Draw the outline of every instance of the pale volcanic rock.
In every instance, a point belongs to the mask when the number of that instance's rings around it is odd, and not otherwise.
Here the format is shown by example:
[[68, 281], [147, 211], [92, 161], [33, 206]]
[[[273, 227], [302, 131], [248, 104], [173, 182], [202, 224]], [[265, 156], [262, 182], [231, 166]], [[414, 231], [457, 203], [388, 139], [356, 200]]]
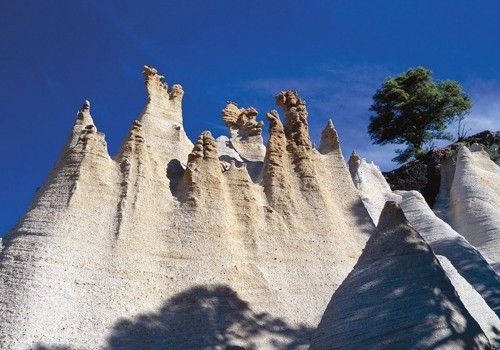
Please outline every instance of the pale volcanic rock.
[[[446, 223], [435, 215], [419, 192], [413, 191], [391, 191], [385, 179], [378, 168], [373, 163], [369, 163], [354, 152], [349, 161], [349, 167], [353, 181], [360, 193], [361, 198], [372, 218], [378, 219], [386, 201], [392, 200], [400, 204], [406, 218], [431, 247], [435, 253], [444, 256], [467, 282], [468, 286], [462, 283], [455, 286], [462, 300], [471, 314], [479, 324], [492, 343], [499, 342], [493, 330], [500, 329], [500, 321], [498, 317], [500, 313], [500, 277], [477, 249], [472, 246], [469, 242]], [[483, 320], [483, 316], [492, 313], [497, 314], [496, 319]], [[471, 287], [485, 300], [478, 301], [474, 293], [468, 293]], [[445, 273], [455, 273], [450, 269], [445, 269]]]
[[222, 110], [222, 118], [230, 132], [230, 140], [233, 147], [243, 159], [253, 162], [262, 162], [266, 151], [266, 148], [263, 143], [262, 133], [263, 123], [262, 121], [255, 121], [258, 113], [253, 107], [245, 108], [238, 108], [234, 102], [229, 102], [226, 107]]
[[319, 150], [322, 154], [330, 153], [328, 152], [339, 150], [340, 146], [338, 135], [333, 123], [332, 119], [329, 119], [327, 124], [321, 135], [321, 138]]
[[469, 313], [479, 325], [491, 344], [492, 349], [496, 349], [500, 348], [500, 337], [498, 337], [498, 332], [500, 325], [500, 320], [498, 316], [487, 304], [485, 300], [455, 268], [453, 264], [445, 257], [441, 255], [436, 255], [437, 258], [450, 281], [454, 287], [460, 299]]
[[[217, 141], [208, 133], [203, 133], [194, 146], [187, 137], [182, 126], [182, 89], [178, 84], [169, 88], [155, 69], [145, 65], [144, 71], [148, 100], [140, 117], [133, 123], [116, 157], [109, 156], [103, 134], [98, 132], [90, 116], [90, 105], [86, 102], [79, 112], [74, 127], [59, 159], [46, 182], [37, 193], [27, 212], [3, 240], [4, 248], [0, 256], [0, 348], [19, 349], [68, 346], [72, 348], [143, 348], [222, 349], [232, 346], [263, 349], [303, 348], [307, 346], [312, 329], [317, 325], [331, 295], [353, 267], [374, 227], [351, 181], [340, 151], [336, 150], [323, 154], [313, 148], [308, 134], [306, 104], [287, 93], [284, 99], [285, 125], [281, 124], [276, 112], [270, 114], [270, 138], [259, 176], [253, 178], [249, 170], [253, 161], [245, 159], [243, 150], [233, 147], [241, 158], [223, 162]], [[259, 126], [250, 110], [244, 117], [254, 138]]]
[[393, 202], [387, 202], [381, 214], [377, 232], [372, 235], [354, 269], [335, 292], [312, 339], [310, 349], [405, 349], [490, 349], [491, 345], [477, 323], [470, 315], [458, 297], [453, 286], [433, 252], [418, 233], [409, 225], [401, 209]]
[[491, 160], [486, 152], [476, 147], [474, 152], [464, 146], [458, 152], [455, 171], [450, 192], [450, 201], [448, 215], [449, 222], [454, 229], [461, 234], [473, 245], [491, 262], [496, 271], [500, 272], [500, 167]]
[[437, 216], [448, 223], [449, 217], [450, 194], [456, 167], [456, 159], [449, 155], [440, 161], [440, 184], [439, 191], [437, 195], [433, 206], [432, 207]]
[[351, 176], [355, 186], [358, 190], [365, 206], [367, 209], [375, 225], [377, 225], [380, 214], [386, 202], [390, 200], [398, 202], [400, 201], [400, 197], [392, 192], [387, 182], [380, 171], [380, 170], [373, 162], [369, 163], [363, 158], [362, 158], [354, 151], [353, 151], [348, 161], [348, 165]]

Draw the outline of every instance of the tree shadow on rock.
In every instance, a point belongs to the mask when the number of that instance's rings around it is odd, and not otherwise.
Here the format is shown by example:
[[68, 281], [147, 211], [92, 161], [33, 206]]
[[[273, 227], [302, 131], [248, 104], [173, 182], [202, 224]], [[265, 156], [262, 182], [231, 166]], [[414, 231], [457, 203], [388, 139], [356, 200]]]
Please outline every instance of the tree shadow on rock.
[[289, 326], [283, 320], [273, 317], [266, 313], [256, 313], [250, 308], [248, 303], [240, 298], [235, 291], [225, 285], [197, 286], [176, 295], [167, 301], [157, 312], [138, 315], [132, 319], [124, 319], [117, 322], [111, 335], [108, 339], [108, 348], [117, 350], [142, 349], [222, 349], [230, 350], [255, 349], [262, 345], [261, 340], [265, 338], [270, 346], [275, 349], [293, 349], [306, 348], [312, 329], [303, 325], [296, 327]]

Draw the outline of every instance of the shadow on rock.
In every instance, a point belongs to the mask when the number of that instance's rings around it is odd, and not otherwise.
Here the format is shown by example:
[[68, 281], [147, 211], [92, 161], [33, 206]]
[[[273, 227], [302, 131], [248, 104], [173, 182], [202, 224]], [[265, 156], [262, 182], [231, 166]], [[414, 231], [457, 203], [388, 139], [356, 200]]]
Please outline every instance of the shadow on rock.
[[[214, 285], [212, 286], [196, 286], [174, 296], [170, 299], [156, 312], [138, 315], [130, 319], [121, 319], [114, 325], [112, 333], [108, 338], [105, 349], [118, 350], [147, 349], [151, 350], [184, 349], [190, 349], [251, 350], [261, 348], [264, 344], [269, 348], [280, 350], [307, 349], [313, 329], [304, 325], [293, 327], [289, 326], [282, 320], [265, 313], [257, 313], [252, 310], [247, 302], [241, 299], [233, 289], [225, 285]], [[47, 345], [40, 343], [33, 348], [37, 350], [73, 350], [73, 346], [59, 345]]]
[[224, 285], [198, 286], [187, 290], [169, 299], [158, 312], [138, 315], [132, 319], [122, 319], [115, 325], [113, 334], [108, 338], [108, 348], [113, 349], [207, 349], [246, 350], [258, 348], [258, 340], [264, 338], [268, 340], [270, 346], [275, 349], [298, 349], [307, 346], [309, 336], [312, 329], [305, 326], [300, 326], [296, 328], [288, 326], [283, 320], [273, 317], [266, 313], [254, 313], [247, 302], [238, 297], [237, 293], [229, 287]]

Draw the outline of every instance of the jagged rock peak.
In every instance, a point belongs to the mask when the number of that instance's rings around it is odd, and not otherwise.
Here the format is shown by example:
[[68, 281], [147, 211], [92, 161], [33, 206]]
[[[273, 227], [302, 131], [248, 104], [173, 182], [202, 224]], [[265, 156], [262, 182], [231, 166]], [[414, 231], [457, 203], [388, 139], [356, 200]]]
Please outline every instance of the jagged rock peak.
[[[285, 154], [286, 150], [286, 141], [284, 135], [284, 130], [283, 125], [276, 110], [272, 110], [266, 114], [266, 117], [269, 122], [269, 139], [265, 159], [265, 168], [269, 170], [269, 166], [283, 166], [283, 158]], [[267, 174], [266, 170], [264, 174]]]
[[351, 166], [351, 164], [354, 166], [359, 165], [361, 162], [361, 156], [354, 150], [353, 150], [350, 157], [348, 161], [349, 166]]
[[217, 145], [215, 140], [212, 135], [209, 131], [205, 131], [201, 133], [196, 142], [191, 153], [189, 154], [188, 158], [188, 162], [191, 162], [197, 159], [213, 159], [217, 160], [218, 158]]
[[324, 130], [322, 131], [319, 151], [322, 153], [327, 153], [333, 151], [339, 150], [340, 148], [339, 140], [337, 132], [331, 119], [330, 118]]
[[128, 138], [129, 140], [134, 141], [141, 143], [144, 142], [143, 135], [142, 124], [139, 120], [134, 120], [132, 124], [132, 127], [129, 133]]
[[149, 94], [149, 98], [159, 97], [163, 98], [167, 98], [171, 100], [182, 100], [184, 93], [182, 86], [178, 84], [172, 85], [171, 91], [168, 91], [168, 85], [164, 82], [165, 76], [158, 74], [158, 70], [146, 64], [143, 68], [143, 72], [145, 80], [145, 84]]
[[256, 122], [256, 117], [258, 113], [257, 110], [252, 107], [246, 108], [240, 108], [233, 102], [228, 102], [226, 106], [222, 111], [222, 117], [227, 127], [233, 130], [237, 130], [240, 137], [256, 136], [261, 135], [263, 126], [263, 121]]
[[285, 113], [284, 131], [288, 140], [292, 142], [297, 146], [303, 146], [308, 149], [312, 149], [312, 143], [309, 135], [307, 118], [308, 114], [305, 101], [298, 96], [297, 92], [289, 90], [280, 92], [276, 97], [276, 103], [282, 108]]
[[287, 91], [281, 91], [276, 97], [276, 101], [278, 105], [286, 111], [287, 111], [294, 107], [299, 107], [297, 106], [304, 105], [305, 107], [305, 101], [301, 99], [296, 91], [289, 90]]
[[276, 110], [272, 110], [266, 114], [266, 117], [270, 124], [270, 131], [277, 128], [283, 131], [283, 125], [280, 119], [278, 112]]
[[90, 114], [90, 102], [87, 100], [85, 100], [80, 110], [78, 111], [77, 116], [77, 124], [84, 126], [91, 125], [95, 127], [93, 120]]

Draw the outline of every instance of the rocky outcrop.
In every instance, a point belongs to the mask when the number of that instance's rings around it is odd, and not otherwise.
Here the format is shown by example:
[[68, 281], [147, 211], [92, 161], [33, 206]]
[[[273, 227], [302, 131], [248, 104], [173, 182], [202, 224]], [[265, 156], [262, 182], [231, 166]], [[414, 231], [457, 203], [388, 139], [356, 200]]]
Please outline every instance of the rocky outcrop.
[[477, 323], [470, 315], [456, 294], [454, 288], [431, 249], [417, 232], [408, 224], [402, 211], [394, 202], [388, 202], [384, 208], [378, 224], [379, 231], [372, 235], [354, 269], [335, 292], [312, 339], [310, 349], [359, 349], [363, 348], [378, 349], [396, 348], [405, 349], [469, 349], [473, 348], [490, 349], [491, 345]]
[[352, 180], [359, 193], [368, 212], [375, 225], [377, 225], [382, 209], [387, 201], [400, 201], [400, 197], [392, 192], [390, 188], [379, 169], [373, 162], [369, 163], [358, 155], [355, 151], [353, 151], [348, 161], [348, 165]]
[[247, 138], [253, 136], [258, 136], [262, 134], [263, 122], [257, 122], [256, 117], [258, 113], [253, 107], [245, 108], [238, 108], [234, 102], [229, 102], [226, 107], [222, 111], [222, 117], [224, 122], [231, 132], [231, 136], [238, 136], [242, 138]]
[[440, 191], [441, 175], [443, 174], [441, 165], [450, 161], [454, 162], [459, 149], [464, 145], [470, 146], [476, 143], [483, 145], [488, 151], [492, 160], [499, 162], [500, 158], [499, 148], [500, 146], [500, 131], [483, 131], [441, 148], [436, 148], [417, 160], [413, 160], [392, 171], [382, 173], [393, 190], [415, 190], [421, 192], [431, 208], [435, 206], [436, 197]]
[[[500, 277], [480, 253], [463, 237], [435, 215], [429, 207], [420, 193], [415, 191], [390, 191], [389, 187], [379, 170], [373, 163], [369, 163], [354, 153], [349, 161], [349, 166], [354, 183], [360, 192], [360, 196], [374, 221], [378, 219], [386, 201], [395, 201], [399, 203], [408, 221], [419, 233], [432, 248], [435, 253], [440, 255], [453, 265], [453, 269], [445, 269], [446, 273], [452, 273], [456, 270], [467, 283], [459, 283], [456, 287], [461, 299], [474, 319], [478, 322], [492, 344], [497, 344], [498, 340], [494, 330], [500, 328], [500, 319], [496, 318], [484, 320], [483, 316], [491, 313], [500, 314]], [[481, 300], [476, 298], [476, 294], [480, 295]], [[469, 292], [472, 287], [476, 293]], [[448, 276], [452, 279], [457, 279], [453, 276]]]
[[143, 71], [146, 87], [148, 94], [148, 102], [146, 108], [145, 114], [153, 114], [157, 117], [162, 118], [182, 124], [182, 117], [181, 104], [184, 93], [182, 86], [178, 84], [174, 84], [170, 90], [164, 80], [166, 78], [159, 74], [155, 68], [145, 65]]
[[221, 188], [220, 177], [223, 169], [218, 160], [217, 145], [209, 130], [201, 133], [192, 150], [188, 157], [188, 161], [182, 182], [182, 191], [185, 192], [186, 200], [195, 201], [201, 197], [204, 191], [211, 193], [210, 200], [217, 200], [217, 192], [213, 193], [213, 191]]
[[490, 160], [489, 155], [478, 147], [473, 153], [466, 147], [462, 147], [458, 152], [455, 171], [450, 192], [450, 201], [448, 214], [449, 222], [454, 229], [461, 234], [473, 245], [480, 250], [483, 256], [490, 260], [496, 271], [500, 272], [500, 167]]
[[320, 153], [325, 154], [334, 151], [339, 151], [340, 147], [338, 136], [335, 128], [331, 119], [330, 119], [327, 124], [321, 135], [320, 147], [319, 148]]
[[[148, 144], [151, 148], [161, 159], [162, 165], [173, 158], [177, 159], [185, 165], [187, 161], [187, 157], [193, 146], [184, 131], [182, 121], [182, 100], [184, 93], [181, 86], [177, 84], [172, 85], [170, 91], [164, 80], [164, 76], [160, 75], [155, 68], [149, 66], [145, 66], [143, 71], [147, 93], [148, 93], [146, 105], [139, 119], [143, 126], [143, 132]], [[162, 168], [157, 170], [162, 172]]]
[[316, 191], [319, 189], [314, 168], [311, 157], [313, 146], [309, 135], [307, 118], [308, 114], [304, 100], [300, 99], [297, 93], [293, 91], [280, 92], [276, 97], [276, 102], [282, 109], [285, 115], [285, 121], [283, 125], [284, 133], [287, 140], [287, 150], [291, 156], [292, 164], [301, 181], [302, 186], [301, 190], [312, 191]]
[[[352, 184], [339, 150], [323, 154], [312, 147], [307, 128], [307, 112], [303, 101], [294, 101], [296, 94], [286, 94], [283, 104], [286, 116], [285, 126], [281, 124], [276, 112], [270, 114], [270, 140], [257, 177], [252, 176], [251, 168], [256, 162], [240, 146], [252, 138], [261, 138], [253, 110], [243, 110], [230, 125], [231, 137], [224, 141], [225, 153], [231, 152], [233, 159], [227, 159], [210, 133], [203, 132], [194, 146], [187, 137], [182, 126], [182, 89], [175, 85], [170, 89], [155, 69], [145, 66], [144, 73], [148, 96], [145, 108], [131, 128], [115, 157], [109, 156], [103, 134], [98, 132], [92, 120], [88, 102], [82, 107], [59, 160], [27, 212], [4, 240], [4, 248], [0, 256], [0, 348], [13, 349], [62, 347], [87, 348], [114, 348], [121, 338], [129, 348], [155, 347], [158, 329], [171, 330], [166, 347], [179, 348], [194, 342], [183, 341], [186, 333], [210, 347], [209, 339], [217, 339], [217, 346], [240, 346], [245, 348], [278, 349], [307, 344], [311, 328], [316, 326], [330, 296], [352, 268], [369, 236], [375, 229]], [[211, 312], [205, 313], [192, 300], [198, 300]], [[211, 290], [222, 292], [215, 297]]]
[[287, 171], [290, 165], [286, 150], [287, 141], [285, 135], [283, 125], [276, 110], [271, 110], [266, 116], [269, 123], [269, 140], [267, 146], [263, 169], [263, 177], [262, 182], [265, 193], [270, 204], [276, 209], [283, 213], [290, 215], [296, 212], [292, 198], [292, 189], [291, 180]]
[[230, 101], [222, 111], [222, 118], [230, 132], [230, 139], [231, 145], [243, 159], [253, 162], [262, 162], [265, 154], [265, 147], [263, 143], [262, 135], [263, 121], [255, 121], [258, 113], [253, 107], [245, 108], [238, 108], [236, 104]]
[[263, 143], [262, 133], [263, 121], [255, 121], [258, 113], [253, 107], [245, 108], [238, 108], [234, 102], [229, 102], [226, 107], [222, 110], [222, 118], [224, 122], [229, 129], [230, 137], [222, 136], [217, 138], [217, 144], [220, 155], [220, 159], [226, 168], [229, 168], [231, 162], [233, 161], [240, 166], [244, 163], [250, 175], [254, 182], [258, 182], [260, 179], [266, 148]]

